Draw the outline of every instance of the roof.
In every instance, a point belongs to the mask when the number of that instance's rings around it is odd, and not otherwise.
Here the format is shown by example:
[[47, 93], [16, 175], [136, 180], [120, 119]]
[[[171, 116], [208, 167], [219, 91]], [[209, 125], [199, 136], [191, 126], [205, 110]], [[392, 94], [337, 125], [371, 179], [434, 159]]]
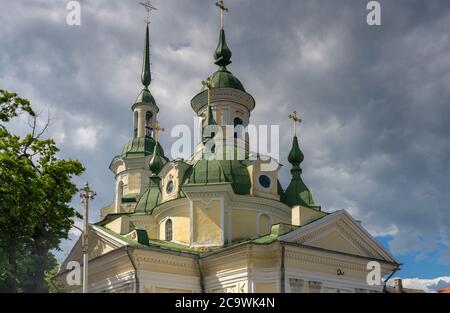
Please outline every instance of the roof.
[[288, 156], [288, 160], [292, 165], [291, 173], [292, 177], [291, 181], [281, 198], [281, 201], [287, 205], [292, 207], [293, 206], [300, 205], [311, 208], [320, 208], [314, 202], [312, 194], [307, 186], [306, 186], [301, 177], [302, 170], [299, 165], [304, 161], [304, 156], [302, 152], [299, 147], [297, 136], [293, 136], [292, 147]]
[[[245, 88], [244, 87], [238, 78], [233, 75], [230, 71], [228, 71], [226, 67], [221, 67], [210, 77], [211, 81], [211, 86], [214, 88], [231, 88], [240, 90], [244, 92], [245, 92]], [[203, 86], [202, 91], [206, 90], [206, 86]]]
[[437, 291], [440, 293], [450, 293], [450, 286], [444, 288], [442, 288]]
[[[251, 238], [240, 240], [219, 248], [213, 249], [207, 248], [197, 249], [177, 243], [162, 240], [143, 238], [143, 240], [139, 240], [139, 236], [144, 237], [146, 236], [142, 234], [142, 230], [136, 230], [138, 234], [138, 241], [132, 239], [126, 236], [118, 234], [107, 228], [96, 223], [95, 227], [99, 228], [115, 238], [123, 241], [130, 246], [142, 248], [149, 247], [157, 248], [163, 250], [188, 253], [200, 256], [206, 256], [220, 252], [228, 249], [247, 244], [256, 244], [261, 245], [270, 244], [276, 241], [280, 237], [300, 227], [287, 224], [276, 224], [272, 226], [270, 234], [265, 235], [255, 238]], [[148, 244], [143, 244], [148, 239]]]
[[143, 88], [137, 97], [134, 104], [145, 103], [156, 105], [156, 102], [153, 96], [150, 91], [146, 88]]
[[246, 166], [239, 160], [224, 160], [225, 158], [220, 157], [222, 153], [226, 153], [227, 148], [237, 149], [233, 147], [229, 146], [222, 148], [217, 148], [213, 157], [209, 159], [206, 159], [201, 156], [202, 151], [192, 157], [192, 159], [188, 161], [192, 166], [187, 170], [183, 184], [184, 185], [202, 185], [222, 183], [230, 183], [235, 194], [246, 195], [250, 194], [251, 184], [250, 177]]
[[137, 137], [132, 139], [126, 144], [124, 146], [121, 153], [122, 157], [143, 156], [151, 155], [153, 152], [155, 144], [155, 142], [153, 138], [147, 137]]
[[160, 204], [161, 200], [160, 177], [155, 175], [150, 177], [150, 184], [146, 191], [140, 197], [135, 208], [135, 212], [140, 213], [151, 213], [154, 208]]

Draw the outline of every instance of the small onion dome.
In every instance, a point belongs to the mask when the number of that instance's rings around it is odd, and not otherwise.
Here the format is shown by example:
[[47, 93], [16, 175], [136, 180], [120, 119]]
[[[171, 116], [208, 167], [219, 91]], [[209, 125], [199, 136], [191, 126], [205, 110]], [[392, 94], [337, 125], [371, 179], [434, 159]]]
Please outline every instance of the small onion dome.
[[232, 54], [226, 42], [225, 33], [223, 27], [220, 31], [219, 42], [217, 47], [214, 53], [215, 64], [219, 66], [224, 67], [230, 64], [231, 62], [231, 58]]
[[167, 161], [164, 157], [164, 152], [162, 148], [158, 142], [154, 147], [154, 149], [152, 157], [149, 164], [149, 167], [153, 175], [157, 175], [161, 170], [164, 165]]
[[304, 156], [302, 152], [299, 147], [297, 136], [294, 136], [293, 138], [292, 147], [288, 156], [288, 161], [294, 166], [298, 166], [303, 162], [304, 158]]

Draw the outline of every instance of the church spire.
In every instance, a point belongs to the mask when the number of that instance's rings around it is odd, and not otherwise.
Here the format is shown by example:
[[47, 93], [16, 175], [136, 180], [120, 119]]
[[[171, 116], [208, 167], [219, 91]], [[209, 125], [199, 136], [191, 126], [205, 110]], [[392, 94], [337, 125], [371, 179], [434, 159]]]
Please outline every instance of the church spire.
[[145, 88], [146, 89], [147, 89], [151, 82], [150, 60], [149, 43], [149, 27], [147, 22], [146, 28], [145, 47], [144, 52], [143, 63], [142, 68], [141, 81]]
[[154, 10], [158, 10], [151, 4], [150, 0], [146, 2], [140, 2], [140, 3], [145, 9], [147, 13], [146, 20], [145, 18], [146, 28], [145, 46], [144, 53], [142, 71], [141, 77], [141, 81], [145, 88], [146, 89], [147, 89], [151, 82], [150, 60], [150, 56], [149, 33], [149, 27], [150, 21], [149, 16], [151, 11]]

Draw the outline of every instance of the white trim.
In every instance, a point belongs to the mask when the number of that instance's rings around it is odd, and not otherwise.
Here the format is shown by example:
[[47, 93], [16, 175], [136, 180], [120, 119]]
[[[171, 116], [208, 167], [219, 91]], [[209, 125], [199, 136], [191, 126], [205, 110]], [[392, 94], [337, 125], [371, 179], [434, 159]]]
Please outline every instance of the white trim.
[[89, 225], [99, 234], [101, 234], [100, 238], [105, 237], [114, 243], [118, 246], [122, 245], [123, 246], [127, 246], [128, 244], [128, 243], [106, 232], [94, 225]]
[[291, 241], [295, 238], [302, 234], [304, 234], [314, 229], [319, 228], [319, 225], [323, 225], [329, 223], [331, 223], [340, 219], [343, 220], [347, 219], [351, 223], [348, 223], [349, 227], [354, 231], [362, 236], [361, 239], [372, 249], [387, 261], [392, 262], [399, 263], [396, 259], [377, 242], [370, 233], [367, 232], [349, 213], [344, 210], [339, 210], [317, 220], [311, 223], [301, 227], [294, 231], [280, 237], [279, 238], [280, 241]]

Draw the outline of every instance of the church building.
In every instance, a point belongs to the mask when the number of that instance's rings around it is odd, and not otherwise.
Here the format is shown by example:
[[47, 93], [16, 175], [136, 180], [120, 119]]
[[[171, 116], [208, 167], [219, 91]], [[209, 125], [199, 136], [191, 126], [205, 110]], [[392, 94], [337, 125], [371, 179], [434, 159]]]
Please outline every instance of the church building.
[[[368, 262], [378, 261], [381, 277], [398, 270], [400, 264], [366, 229], [345, 210], [327, 212], [314, 201], [312, 194], [302, 178], [303, 154], [295, 131], [289, 153], [281, 156], [290, 164], [290, 183], [284, 188], [279, 181], [278, 169], [268, 170], [262, 157], [250, 149], [248, 134], [238, 132], [250, 124], [251, 114], [258, 106], [241, 81], [229, 70], [232, 54], [227, 43], [223, 23], [219, 31], [217, 47], [213, 54], [216, 71], [199, 86], [200, 92], [191, 99], [192, 113], [201, 119], [199, 142], [191, 158], [171, 160], [158, 140], [158, 114], [164, 114], [164, 108], [152, 95], [150, 61], [149, 28], [147, 23], [141, 80], [143, 87], [132, 105], [130, 117], [133, 121], [132, 138], [111, 161], [110, 168], [115, 178], [115, 198], [109, 206], [101, 209], [100, 221], [89, 225], [89, 266], [88, 291], [94, 293], [112, 292], [145, 293], [178, 292], [201, 293], [227, 292], [240, 293], [276, 292], [308, 293], [331, 292], [382, 292], [383, 284], [368, 285], [367, 277], [372, 268], [368, 268]], [[83, 266], [82, 242], [80, 237], [63, 263], [58, 277], [64, 284], [68, 262], [77, 261]], [[205, 131], [212, 127], [224, 131], [230, 124], [236, 131], [229, 136], [219, 136], [217, 131]], [[68, 292], [81, 292], [81, 286], [67, 286]], [[274, 114], [273, 120], [281, 124], [285, 117]], [[221, 0], [218, 4], [222, 14], [225, 9]], [[291, 117], [296, 122], [298, 118], [295, 112]], [[245, 157], [237, 159], [237, 153]]]

